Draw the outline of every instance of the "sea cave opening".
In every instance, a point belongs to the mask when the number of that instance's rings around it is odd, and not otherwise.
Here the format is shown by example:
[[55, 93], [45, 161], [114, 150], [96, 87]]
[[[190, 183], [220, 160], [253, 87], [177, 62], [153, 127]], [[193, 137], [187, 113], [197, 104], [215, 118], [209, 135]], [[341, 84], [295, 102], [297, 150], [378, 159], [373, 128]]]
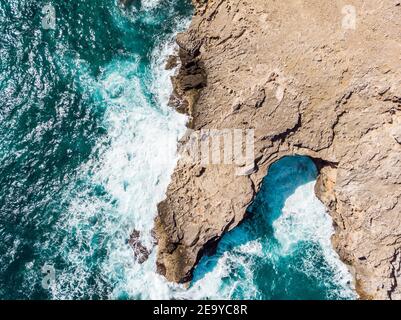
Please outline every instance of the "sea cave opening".
[[225, 235], [218, 244], [216, 251], [213, 255], [203, 257], [195, 270], [191, 288], [208, 285], [212, 296], [214, 291], [218, 291], [218, 295], [233, 299], [347, 299], [354, 298], [354, 291], [352, 287], [352, 278], [347, 268], [340, 260], [331, 243], [331, 237], [334, 231], [332, 219], [324, 206], [315, 194], [314, 189], [318, 174], [318, 170], [313, 160], [305, 156], [287, 156], [272, 164], [254, 201], [248, 209], [250, 215], [242, 224]]

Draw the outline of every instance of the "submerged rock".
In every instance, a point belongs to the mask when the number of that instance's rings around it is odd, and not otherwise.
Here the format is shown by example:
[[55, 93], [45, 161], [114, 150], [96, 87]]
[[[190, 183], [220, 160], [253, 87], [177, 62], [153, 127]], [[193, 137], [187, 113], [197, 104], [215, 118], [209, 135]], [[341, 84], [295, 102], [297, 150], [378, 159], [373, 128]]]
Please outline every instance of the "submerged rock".
[[168, 70], [174, 69], [174, 68], [178, 66], [179, 62], [179, 60], [178, 62], [179, 57], [175, 55], [170, 55], [167, 60], [166, 62], [165, 69]]
[[150, 254], [149, 250], [141, 243], [140, 238], [140, 232], [136, 230], [135, 229], [132, 233], [128, 242], [129, 244], [132, 248], [135, 256], [137, 260], [140, 264], [144, 263], [148, 258]]

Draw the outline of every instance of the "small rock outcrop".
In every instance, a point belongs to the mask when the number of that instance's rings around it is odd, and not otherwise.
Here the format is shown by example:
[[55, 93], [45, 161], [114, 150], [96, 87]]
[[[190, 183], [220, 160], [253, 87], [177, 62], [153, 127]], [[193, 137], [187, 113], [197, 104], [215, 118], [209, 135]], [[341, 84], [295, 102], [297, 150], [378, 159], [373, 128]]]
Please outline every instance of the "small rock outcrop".
[[148, 258], [150, 254], [150, 251], [144, 246], [140, 240], [140, 232], [136, 230], [134, 230], [131, 234], [130, 238], [128, 241], [129, 244], [133, 250], [134, 255], [137, 260], [140, 264], [144, 263]]

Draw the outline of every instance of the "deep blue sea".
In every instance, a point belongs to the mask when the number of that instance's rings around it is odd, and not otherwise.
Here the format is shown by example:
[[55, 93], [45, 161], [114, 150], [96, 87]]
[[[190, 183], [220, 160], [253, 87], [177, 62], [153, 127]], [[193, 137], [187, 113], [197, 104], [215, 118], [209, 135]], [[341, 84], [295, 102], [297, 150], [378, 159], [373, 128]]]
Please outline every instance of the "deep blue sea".
[[165, 59], [175, 50], [174, 35], [188, 26], [192, 12], [190, 0], [155, 0], [139, 1], [127, 10], [122, 9], [115, 0], [7, 0], [0, 3], [0, 299], [193, 299], [351, 299], [355, 297], [350, 274], [331, 247], [332, 221], [313, 191], [317, 172], [311, 160], [301, 157], [284, 158], [272, 167], [251, 210], [251, 217], [223, 238], [214, 256], [203, 258], [195, 272], [195, 277], [189, 289], [165, 281], [155, 270], [155, 250], [143, 265], [137, 263], [127, 242], [132, 229], [140, 230], [145, 246], [152, 248], [151, 231], [157, 203], [162, 200], [177, 159], [176, 142], [185, 132], [186, 117], [167, 107], [167, 102], [172, 89], [169, 77], [175, 72], [164, 70]]

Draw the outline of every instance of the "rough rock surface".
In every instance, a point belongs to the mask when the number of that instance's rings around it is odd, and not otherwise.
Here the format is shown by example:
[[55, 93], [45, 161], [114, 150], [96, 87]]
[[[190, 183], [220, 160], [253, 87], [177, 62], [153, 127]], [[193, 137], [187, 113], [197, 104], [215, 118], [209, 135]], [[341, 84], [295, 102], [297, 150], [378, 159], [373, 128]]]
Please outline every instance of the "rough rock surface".
[[[189, 30], [177, 37], [182, 64], [178, 74], [173, 80], [175, 88], [170, 104], [190, 116], [189, 127], [195, 130], [237, 128], [255, 130], [255, 166], [244, 175], [236, 175], [236, 165], [193, 163], [181, 159], [177, 165], [167, 192], [167, 198], [159, 204], [154, 230], [158, 243], [158, 270], [170, 281], [185, 283], [191, 279], [193, 269], [201, 256], [215, 245], [224, 233], [237, 226], [245, 218], [247, 208], [254, 198], [270, 165], [283, 156], [296, 154], [307, 155], [315, 159], [321, 173], [316, 186], [316, 193], [327, 206], [335, 224], [334, 246], [344, 261], [349, 264], [355, 276], [357, 290], [363, 299], [401, 299], [401, 132], [401, 7], [399, 1], [389, 0], [366, 1], [358, 0], [339, 1], [301, 0], [276, 1], [272, 0], [194, 0], [196, 11]], [[348, 18], [353, 11], [347, 5], [352, 5], [356, 14], [356, 26]]]
[[135, 257], [140, 264], [144, 263], [148, 258], [150, 254], [149, 250], [144, 246], [140, 240], [140, 232], [136, 230], [133, 230], [129, 239], [128, 242], [132, 249]]

